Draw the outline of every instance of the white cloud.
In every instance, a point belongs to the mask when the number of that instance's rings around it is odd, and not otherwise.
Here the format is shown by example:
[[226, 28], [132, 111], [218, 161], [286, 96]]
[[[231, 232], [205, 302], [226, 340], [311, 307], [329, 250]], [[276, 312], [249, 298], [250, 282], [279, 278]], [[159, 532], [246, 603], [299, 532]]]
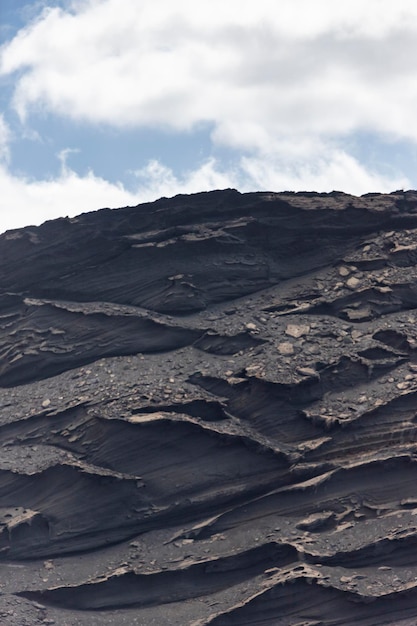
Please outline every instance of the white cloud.
[[359, 195], [372, 190], [384, 192], [410, 187], [409, 181], [404, 177], [394, 175], [385, 177], [368, 171], [346, 153], [323, 145], [321, 153], [316, 155], [314, 166], [309, 158], [298, 160], [295, 166], [293, 161], [290, 166], [275, 154], [247, 157], [243, 157], [235, 167], [226, 170], [214, 159], [210, 159], [182, 175], [176, 175], [173, 170], [154, 160], [135, 172], [136, 182], [134, 190], [128, 190], [120, 183], [113, 184], [91, 173], [85, 176], [80, 176], [69, 168], [65, 160], [67, 152], [60, 154], [62, 165], [61, 174], [56, 179], [34, 180], [13, 176], [4, 165], [0, 165], [0, 231], [38, 223], [61, 216], [70, 216], [104, 207], [120, 207], [155, 200], [163, 196], [168, 197], [181, 193], [191, 193], [214, 189], [233, 187], [241, 191], [274, 190], [278, 189], [299, 191], [303, 190], [330, 191], [337, 189]]
[[[13, 175], [8, 168], [10, 130], [0, 116], [0, 189], [0, 230], [103, 207], [131, 205], [165, 196], [216, 188], [235, 187], [241, 190], [340, 190], [357, 194], [412, 186], [408, 179], [394, 171], [371, 171], [343, 148], [344, 138], [364, 130], [390, 140], [401, 139], [417, 142], [417, 3], [413, 0], [351, 0], [345, 3], [326, 0], [215, 0], [74, 0], [66, 11], [56, 7], [43, 9], [37, 18], [0, 49], [0, 74], [15, 76], [13, 106], [23, 121], [34, 111], [57, 114], [70, 119], [116, 127], [140, 127], [190, 131], [205, 122], [211, 123], [213, 143], [245, 151], [231, 166], [209, 159], [187, 172], [177, 173], [155, 159], [137, 172], [133, 190], [105, 180], [92, 172], [83, 177], [72, 170], [66, 161], [72, 149], [60, 151], [61, 171], [56, 179], [34, 180]], [[30, 133], [30, 124], [23, 130]]]
[[143, 168], [134, 172], [138, 183], [138, 194], [143, 201], [148, 200], [153, 200], [163, 196], [168, 197], [181, 193], [195, 193], [202, 191], [232, 187], [239, 187], [242, 182], [239, 169], [226, 171], [222, 171], [220, 164], [214, 159], [210, 159], [200, 165], [194, 170], [189, 171], [179, 176], [175, 174], [172, 169], [167, 167], [158, 161], [152, 160]]
[[4, 119], [4, 116], [0, 114], [0, 162], [8, 162], [10, 157], [10, 153], [9, 144], [11, 137], [11, 132], [7, 124]]
[[410, 181], [406, 177], [394, 172], [384, 175], [377, 172], [370, 171], [351, 156], [340, 149], [328, 147], [317, 153], [314, 158], [300, 158], [296, 161], [277, 157], [272, 154], [270, 158], [260, 157], [243, 157], [241, 167], [249, 180], [253, 181], [253, 190], [260, 189], [273, 191], [277, 189], [284, 190], [329, 192], [335, 190], [343, 191], [356, 195], [361, 195], [370, 191], [388, 193], [396, 189], [411, 187]]
[[106, 206], [124, 206], [128, 204], [137, 204], [137, 200], [134, 194], [125, 189], [121, 184], [113, 184], [89, 172], [86, 176], [80, 176], [68, 167], [67, 159], [70, 154], [78, 151], [71, 148], [67, 148], [58, 153], [57, 157], [61, 164], [61, 171], [57, 177], [41, 180], [36, 180], [26, 177], [13, 174], [10, 169], [10, 144], [14, 138], [12, 133], [3, 116], [0, 115], [0, 232], [13, 228], [17, 228], [30, 224], [37, 225], [47, 220], [62, 216], [73, 216], [83, 211], [89, 211]]
[[214, 159], [210, 159], [195, 169], [180, 177], [176, 176], [173, 171], [157, 161], [151, 161], [142, 169], [136, 172], [138, 180], [138, 194], [145, 199], [155, 199], [162, 196], [172, 196], [179, 193], [192, 193], [205, 190], [233, 187], [243, 192], [249, 191], [266, 190], [273, 191], [277, 189], [284, 190], [329, 192], [337, 189], [358, 195], [371, 191], [390, 192], [399, 188], [410, 188], [410, 180], [393, 172], [385, 176], [378, 173], [369, 171], [355, 159], [345, 152], [323, 144], [320, 153], [316, 153], [313, 161], [309, 155], [288, 162], [285, 155], [279, 156], [275, 153], [244, 157], [232, 168], [226, 170]]
[[211, 121], [217, 130], [213, 138], [229, 143], [250, 144], [252, 135], [262, 132], [274, 137], [288, 132], [293, 135], [347, 133], [363, 128], [417, 140], [417, 72], [414, 60], [417, 55], [417, 4], [412, 0], [351, 0], [348, 4], [326, 0], [248, 0], [176, 0], [85, 0], [72, 3], [72, 11], [49, 9], [4, 47], [1, 57], [1, 73], [20, 72], [16, 81], [15, 107], [23, 118], [34, 106], [77, 119], [107, 123], [117, 126], [159, 126], [176, 129], [188, 129], [199, 122]]
[[82, 177], [66, 167], [56, 179], [34, 180], [12, 175], [5, 166], [0, 165], [0, 232], [14, 228], [18, 228], [29, 224], [37, 225], [49, 219], [54, 219], [61, 216], [73, 216], [85, 211], [95, 210], [102, 207], [113, 207], [138, 204], [135, 195], [129, 192], [120, 185], [111, 183], [91, 173]]

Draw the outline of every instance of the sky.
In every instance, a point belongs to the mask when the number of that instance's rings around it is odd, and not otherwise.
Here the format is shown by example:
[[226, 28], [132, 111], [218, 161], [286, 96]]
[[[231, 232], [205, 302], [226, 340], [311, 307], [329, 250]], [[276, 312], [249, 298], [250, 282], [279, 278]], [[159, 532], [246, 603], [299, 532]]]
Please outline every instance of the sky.
[[107, 207], [129, 206], [179, 194], [232, 187], [242, 191], [343, 191], [354, 195], [417, 188], [417, 2], [413, 0], [350, 0], [344, 3], [331, 0], [49, 0], [0, 0], [0, 231]]

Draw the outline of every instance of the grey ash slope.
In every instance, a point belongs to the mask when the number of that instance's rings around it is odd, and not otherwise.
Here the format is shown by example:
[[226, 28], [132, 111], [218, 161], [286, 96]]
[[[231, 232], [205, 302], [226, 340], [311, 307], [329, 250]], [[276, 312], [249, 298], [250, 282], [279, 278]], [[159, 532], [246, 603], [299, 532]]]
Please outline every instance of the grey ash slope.
[[104, 210], [0, 235], [0, 623], [15, 625], [205, 625], [332, 626], [338, 624], [409, 626], [417, 621], [417, 192], [355, 197], [342, 194], [242, 194], [229, 190], [174, 198], [116, 211]]

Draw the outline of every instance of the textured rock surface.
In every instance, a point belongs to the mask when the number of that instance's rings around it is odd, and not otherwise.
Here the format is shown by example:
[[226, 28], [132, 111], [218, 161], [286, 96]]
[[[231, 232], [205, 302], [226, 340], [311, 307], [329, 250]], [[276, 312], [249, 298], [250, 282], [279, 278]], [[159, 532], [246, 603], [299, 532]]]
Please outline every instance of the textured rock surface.
[[0, 235], [0, 623], [15, 626], [54, 624], [62, 626], [205, 625], [333, 626], [337, 624], [413, 626], [417, 619], [417, 192], [352, 197], [344, 194], [243, 194], [230, 190], [171, 199], [117, 211], [105, 210]]

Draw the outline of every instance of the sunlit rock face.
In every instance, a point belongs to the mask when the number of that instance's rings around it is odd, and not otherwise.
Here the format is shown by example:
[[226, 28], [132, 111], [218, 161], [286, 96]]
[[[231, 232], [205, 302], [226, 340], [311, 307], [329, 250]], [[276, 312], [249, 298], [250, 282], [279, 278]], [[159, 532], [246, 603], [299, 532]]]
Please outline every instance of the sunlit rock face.
[[202, 625], [322, 626], [413, 626], [417, 618], [417, 193], [369, 194], [360, 198], [338, 193], [240, 193], [230, 190], [167, 199], [117, 211], [104, 210], [0, 235], [0, 623], [15, 626], [54, 624], [61, 626]]

